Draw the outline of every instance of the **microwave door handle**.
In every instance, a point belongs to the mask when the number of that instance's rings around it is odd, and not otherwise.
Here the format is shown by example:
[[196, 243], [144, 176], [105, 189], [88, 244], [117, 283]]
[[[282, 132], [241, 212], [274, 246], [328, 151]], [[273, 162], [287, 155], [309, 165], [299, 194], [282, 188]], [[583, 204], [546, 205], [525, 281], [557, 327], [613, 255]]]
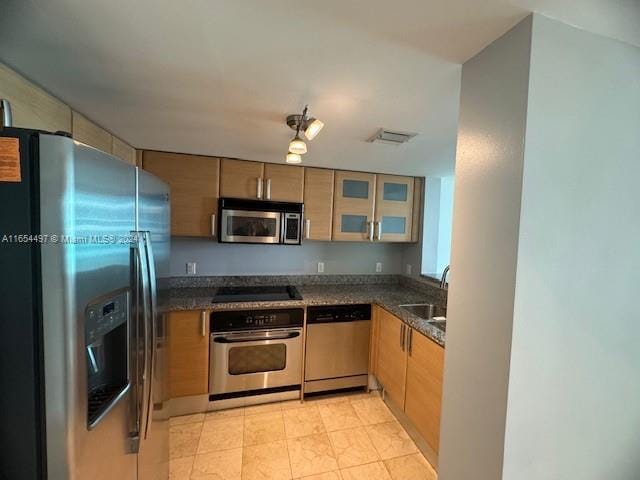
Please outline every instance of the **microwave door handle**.
[[280, 222], [278, 230], [279, 230], [280, 234], [278, 241], [278, 243], [282, 244], [286, 244], [286, 237], [285, 237], [287, 218], [286, 220], [286, 215], [287, 214], [283, 213], [279, 216], [279, 222]]
[[[145, 414], [144, 394], [146, 389], [146, 383], [145, 374], [147, 366], [147, 342], [148, 332], [146, 319], [148, 314], [147, 307], [149, 301], [148, 278], [146, 274], [147, 268], [147, 260], [144, 250], [143, 236], [138, 232], [132, 232], [136, 244], [132, 247], [134, 260], [132, 265], [133, 273], [132, 277], [135, 291], [134, 301], [136, 306], [134, 314], [129, 317], [135, 320], [135, 325], [128, 331], [135, 331], [135, 338], [132, 346], [130, 341], [129, 351], [133, 350], [134, 356], [135, 373], [133, 393], [132, 398], [133, 402], [134, 420], [129, 436], [131, 453], [138, 453], [140, 449], [140, 436], [142, 428], [142, 419]], [[142, 368], [140, 368], [140, 336], [142, 332]]]
[[147, 438], [152, 414], [153, 396], [153, 391], [155, 387], [154, 372], [155, 367], [157, 342], [156, 337], [157, 293], [157, 286], [154, 257], [150, 232], [144, 232], [145, 244], [145, 250], [147, 257], [147, 268], [150, 299], [149, 331], [151, 334], [151, 338], [149, 344], [149, 355], [150, 359], [149, 366], [149, 385], [147, 405], [147, 412], [145, 424], [145, 439]]

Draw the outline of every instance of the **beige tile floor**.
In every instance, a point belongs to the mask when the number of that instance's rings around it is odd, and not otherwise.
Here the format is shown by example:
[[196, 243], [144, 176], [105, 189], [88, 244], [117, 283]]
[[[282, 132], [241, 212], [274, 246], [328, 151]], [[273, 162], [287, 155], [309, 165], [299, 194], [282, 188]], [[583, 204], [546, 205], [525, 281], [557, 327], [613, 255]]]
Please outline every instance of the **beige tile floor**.
[[170, 429], [170, 480], [285, 480], [294, 479], [317, 480], [437, 480], [437, 475], [416, 447], [414, 443], [377, 394], [373, 392], [320, 398], [304, 402], [292, 401], [172, 418]]

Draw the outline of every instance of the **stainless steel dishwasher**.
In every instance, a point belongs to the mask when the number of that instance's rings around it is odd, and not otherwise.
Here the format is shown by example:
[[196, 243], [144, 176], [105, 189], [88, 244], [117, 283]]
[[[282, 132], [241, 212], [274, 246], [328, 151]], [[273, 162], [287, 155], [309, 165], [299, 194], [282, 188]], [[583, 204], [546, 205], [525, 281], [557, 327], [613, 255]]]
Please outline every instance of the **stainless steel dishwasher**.
[[352, 305], [313, 306], [307, 308], [307, 325], [304, 393], [311, 393], [366, 386], [368, 382], [368, 372], [371, 317], [371, 304], [358, 304]]

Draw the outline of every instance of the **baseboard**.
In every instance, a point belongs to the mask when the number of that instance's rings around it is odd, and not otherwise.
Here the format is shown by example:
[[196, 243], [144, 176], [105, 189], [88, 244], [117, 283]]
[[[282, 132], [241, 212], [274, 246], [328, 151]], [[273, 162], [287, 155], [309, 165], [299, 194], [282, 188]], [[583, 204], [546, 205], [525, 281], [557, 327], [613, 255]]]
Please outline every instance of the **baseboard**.
[[433, 467], [436, 472], [438, 471], [438, 453], [433, 450], [419, 432], [418, 432], [413, 423], [399, 407], [390, 399], [384, 395], [384, 389], [382, 392], [382, 399], [415, 443], [418, 448], [427, 460]]

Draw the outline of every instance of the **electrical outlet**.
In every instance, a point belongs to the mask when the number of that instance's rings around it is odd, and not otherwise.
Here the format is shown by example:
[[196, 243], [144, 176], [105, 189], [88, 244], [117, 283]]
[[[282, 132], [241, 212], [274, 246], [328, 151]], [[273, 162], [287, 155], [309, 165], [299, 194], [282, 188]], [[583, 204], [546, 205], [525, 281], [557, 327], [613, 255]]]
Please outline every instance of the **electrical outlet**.
[[411, 275], [412, 273], [412, 265], [410, 264], [406, 264], [406, 270], [405, 268], [406, 275]]
[[376, 273], [381, 273], [382, 271], [382, 263], [377, 261], [375, 269]]
[[317, 265], [317, 273], [324, 273], [324, 266], [325, 268], [324, 262], [318, 262]]
[[196, 273], [196, 262], [187, 262], [186, 265], [186, 271], [187, 275], [195, 275]]

